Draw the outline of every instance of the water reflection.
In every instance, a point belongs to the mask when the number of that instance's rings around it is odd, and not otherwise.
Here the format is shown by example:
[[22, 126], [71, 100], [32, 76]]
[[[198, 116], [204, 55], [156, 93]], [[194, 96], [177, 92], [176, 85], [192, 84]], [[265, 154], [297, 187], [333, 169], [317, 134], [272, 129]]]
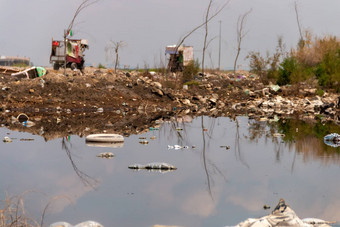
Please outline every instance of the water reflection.
[[[15, 138], [11, 144], [0, 143], [0, 159], [5, 161], [0, 167], [1, 190], [9, 189], [13, 193], [21, 193], [19, 189], [34, 189], [48, 194], [52, 198], [62, 194], [73, 200], [74, 208], [66, 201], [57, 201], [50, 206], [45, 216], [45, 224], [63, 220], [73, 224], [88, 220], [98, 221], [105, 226], [150, 226], [157, 224], [187, 226], [219, 226], [234, 225], [250, 217], [263, 216], [269, 212], [262, 209], [264, 204], [275, 206], [279, 198], [284, 198], [301, 217], [316, 217], [333, 221], [339, 221], [340, 211], [340, 184], [336, 181], [340, 176], [339, 148], [330, 147], [323, 143], [323, 135], [340, 130], [337, 125], [316, 123], [310, 124], [293, 119], [281, 119], [277, 121], [257, 121], [243, 117], [231, 118], [187, 117], [175, 117], [170, 119], [158, 118], [142, 133], [138, 135], [133, 134], [125, 137], [124, 146], [112, 147], [88, 146], [83, 137], [71, 134], [71, 139], [64, 137], [45, 142], [43, 138], [26, 133], [15, 132], [4, 128], [0, 129], [0, 135]], [[129, 170], [128, 166], [134, 163], [151, 163], [164, 162], [173, 164], [178, 169], [164, 174], [160, 172]], [[38, 203], [27, 201], [27, 206], [32, 206], [35, 213], [40, 214], [48, 202]], [[98, 159], [97, 155], [105, 152], [114, 152], [115, 156], [111, 159]], [[168, 149], [168, 145], [188, 146], [188, 149]], [[29, 142], [18, 140], [29, 135], [36, 140]], [[148, 144], [139, 144], [141, 137], [149, 140]], [[85, 130], [75, 134], [85, 134]]]

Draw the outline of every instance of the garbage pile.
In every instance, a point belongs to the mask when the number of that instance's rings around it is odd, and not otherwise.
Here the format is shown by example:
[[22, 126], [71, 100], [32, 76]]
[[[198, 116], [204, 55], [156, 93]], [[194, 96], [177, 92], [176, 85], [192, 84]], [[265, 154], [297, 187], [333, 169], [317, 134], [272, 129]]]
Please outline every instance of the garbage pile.
[[242, 222], [234, 227], [261, 227], [284, 226], [290, 226], [299, 227], [297, 226], [306, 227], [330, 227], [330, 224], [333, 224], [334, 222], [325, 221], [320, 219], [313, 218], [309, 218], [301, 219], [297, 216], [293, 209], [288, 206], [282, 198], [271, 214], [258, 219], [250, 218]]

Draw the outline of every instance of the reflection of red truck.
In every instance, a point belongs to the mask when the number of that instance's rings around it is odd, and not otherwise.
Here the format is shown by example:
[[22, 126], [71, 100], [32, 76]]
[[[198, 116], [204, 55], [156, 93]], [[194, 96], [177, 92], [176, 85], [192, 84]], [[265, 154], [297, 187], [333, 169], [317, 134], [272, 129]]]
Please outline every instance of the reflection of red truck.
[[67, 39], [66, 44], [66, 50], [65, 48], [64, 41], [60, 41], [54, 40], [52, 38], [52, 49], [50, 57], [50, 63], [53, 64], [53, 69], [57, 70], [61, 67], [64, 67], [65, 63], [65, 52], [66, 54], [66, 67], [73, 69], [78, 69], [82, 70], [83, 69], [85, 60], [84, 59], [84, 53], [85, 49], [89, 49], [88, 48], [87, 40], [83, 39]]

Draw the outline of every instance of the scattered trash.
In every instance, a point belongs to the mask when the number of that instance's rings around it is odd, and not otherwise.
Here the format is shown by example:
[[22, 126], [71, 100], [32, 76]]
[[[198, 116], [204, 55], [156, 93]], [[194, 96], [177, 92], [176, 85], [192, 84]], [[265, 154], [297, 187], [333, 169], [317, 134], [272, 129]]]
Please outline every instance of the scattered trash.
[[35, 125], [35, 123], [31, 121], [27, 120], [29, 121], [25, 121], [21, 123], [26, 127], [31, 127]]
[[93, 134], [86, 136], [86, 142], [93, 142], [106, 143], [104, 142], [111, 143], [120, 143], [124, 142], [124, 137], [120, 135], [116, 134]]
[[275, 92], [279, 91], [280, 90], [280, 86], [278, 85], [270, 85], [270, 89], [271, 89]]
[[340, 135], [336, 133], [332, 133], [327, 135], [324, 137], [324, 143], [329, 146], [336, 147], [340, 146]]
[[14, 77], [21, 78], [33, 79], [35, 78], [44, 76], [47, 72], [45, 68], [41, 67], [32, 67], [25, 70], [19, 72], [13, 73], [10, 75]]
[[159, 128], [151, 127], [149, 129], [150, 131], [159, 130]]
[[146, 137], [139, 137], [140, 140], [146, 139]]
[[183, 129], [181, 128], [176, 128], [177, 131], [183, 131]]
[[105, 227], [99, 223], [92, 221], [85, 221], [87, 222], [83, 222], [78, 224], [74, 226], [66, 222], [57, 222], [50, 225], [49, 227]]
[[[301, 227], [317, 226], [330, 227], [329, 224], [333, 224], [334, 222], [325, 221], [320, 219], [310, 218], [303, 219], [301, 220], [291, 208], [287, 205], [286, 205], [284, 200], [280, 198], [280, 201], [271, 214], [258, 219], [250, 218], [242, 222], [234, 227], [239, 227], [262, 226], [303, 226]], [[270, 207], [265, 205], [269, 209]]]
[[207, 128], [203, 128], [203, 132], [204, 130], [205, 132], [209, 130]]
[[156, 138], [156, 136], [151, 136], [150, 138], [151, 140], [155, 140]]
[[6, 136], [7, 137], [4, 137], [3, 141], [4, 143], [8, 143], [12, 142], [12, 139]]
[[167, 163], [160, 163], [156, 162], [154, 163], [150, 163], [145, 165], [135, 164], [128, 166], [129, 169], [137, 169], [158, 170], [175, 170], [178, 168], [174, 166]]
[[106, 153], [101, 153], [96, 156], [97, 157], [105, 158], [110, 159], [114, 157], [114, 154], [110, 152], [104, 152]]

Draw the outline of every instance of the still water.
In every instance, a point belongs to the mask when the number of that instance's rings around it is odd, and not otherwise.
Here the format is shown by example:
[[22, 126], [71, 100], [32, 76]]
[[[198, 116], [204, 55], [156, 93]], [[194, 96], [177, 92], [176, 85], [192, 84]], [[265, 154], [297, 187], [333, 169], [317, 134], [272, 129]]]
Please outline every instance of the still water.
[[[274, 208], [280, 198], [284, 198], [301, 218], [311, 217], [340, 222], [340, 150], [324, 144], [322, 138], [327, 133], [340, 131], [337, 126], [317, 124], [311, 125], [302, 122], [290, 120], [281, 120], [277, 122], [257, 122], [246, 117], [238, 117], [238, 119], [199, 117], [187, 122], [165, 122], [157, 129], [143, 134], [126, 137], [123, 146], [114, 147], [95, 147], [86, 145], [84, 137], [72, 136], [46, 141], [41, 137], [27, 133], [10, 131], [6, 128], [0, 128], [0, 138], [7, 136], [13, 139], [12, 143], [0, 143], [0, 197], [2, 201], [8, 196], [22, 196], [26, 212], [34, 219], [39, 220], [44, 208], [49, 204], [44, 220], [45, 226], [58, 221], [64, 221], [74, 224], [89, 220], [97, 221], [105, 226], [139, 226], [146, 227], [155, 225], [200, 226], [226, 226], [235, 225], [251, 216], [255, 218], [266, 215]], [[146, 164], [152, 162], [164, 162], [177, 166], [177, 170], [169, 172], [136, 171], [127, 168], [132, 164]], [[99, 158], [95, 156], [103, 152], [112, 152], [116, 156], [111, 159]], [[168, 145], [188, 146], [188, 149], [168, 149]], [[144, 137], [150, 142], [146, 145], [140, 144], [140, 137]], [[271, 206], [270, 210], [264, 210], [263, 205]]]

